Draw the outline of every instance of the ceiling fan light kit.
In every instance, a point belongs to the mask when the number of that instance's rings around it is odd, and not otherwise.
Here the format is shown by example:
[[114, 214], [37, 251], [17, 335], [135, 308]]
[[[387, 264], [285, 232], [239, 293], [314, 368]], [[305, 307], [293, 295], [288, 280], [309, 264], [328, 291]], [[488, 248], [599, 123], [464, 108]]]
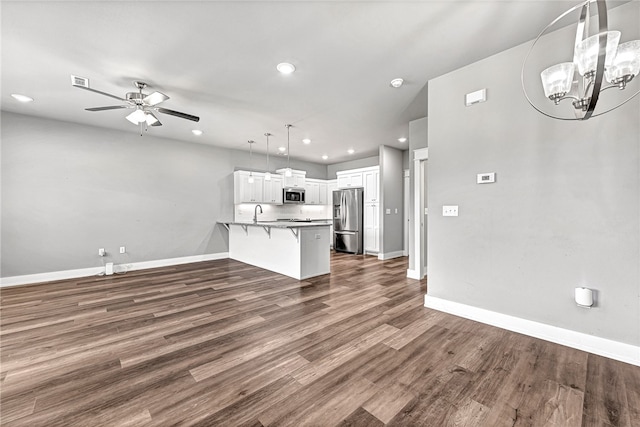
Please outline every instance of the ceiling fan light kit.
[[160, 113], [170, 115], [199, 123], [200, 117], [160, 107], [157, 105], [169, 99], [169, 96], [157, 91], [150, 94], [146, 94], [141, 91], [149, 86], [145, 82], [139, 81], [134, 81], [133, 84], [139, 90], [136, 92], [130, 92], [126, 93], [124, 98], [105, 92], [91, 88], [87, 78], [71, 75], [72, 86], [93, 92], [122, 101], [122, 105], [88, 108], [84, 109], [91, 112], [119, 109], [134, 109], [134, 111], [125, 117], [127, 120], [136, 125], [140, 126], [141, 134], [143, 126], [154, 126], [163, 126], [158, 117], [153, 113]]

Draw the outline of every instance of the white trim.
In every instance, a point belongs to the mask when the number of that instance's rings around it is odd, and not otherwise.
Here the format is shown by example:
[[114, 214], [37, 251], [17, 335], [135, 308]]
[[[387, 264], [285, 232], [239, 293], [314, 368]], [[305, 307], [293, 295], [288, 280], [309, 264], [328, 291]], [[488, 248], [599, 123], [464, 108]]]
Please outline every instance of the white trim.
[[378, 259], [381, 260], [385, 260], [404, 256], [404, 255], [403, 251], [393, 251], [395, 252], [383, 253], [378, 253]]
[[433, 309], [519, 333], [570, 347], [634, 365], [640, 366], [640, 347], [554, 326], [534, 321], [508, 315], [431, 296], [425, 295], [424, 307]]
[[425, 276], [420, 276], [420, 274], [417, 270], [411, 269], [407, 269], [407, 277], [413, 279], [420, 280]]
[[371, 166], [353, 169], [343, 170], [340, 171], [336, 171], [336, 176], [354, 173], [361, 173], [372, 171], [377, 171], [381, 170], [379, 165], [374, 165], [376, 166]]
[[[38, 283], [45, 282], [92, 276], [97, 275], [104, 272], [104, 267], [92, 267], [88, 268], [60, 271], [10, 277], [0, 278], [0, 287], [4, 287]], [[118, 272], [140, 270], [189, 263], [222, 259], [228, 258], [228, 252], [222, 253], [208, 254], [175, 258], [140, 262], [136, 263], [114, 265], [114, 271]]]

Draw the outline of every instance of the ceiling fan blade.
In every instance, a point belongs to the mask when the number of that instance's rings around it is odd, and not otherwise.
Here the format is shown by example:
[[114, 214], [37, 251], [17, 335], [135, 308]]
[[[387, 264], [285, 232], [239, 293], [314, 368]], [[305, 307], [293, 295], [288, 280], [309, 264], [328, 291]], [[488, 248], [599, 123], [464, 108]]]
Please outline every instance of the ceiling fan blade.
[[162, 124], [159, 120], [156, 115], [149, 111], [145, 112], [146, 117], [146, 121], [149, 126], [162, 126]]
[[88, 87], [80, 86], [74, 86], [76, 87], [93, 92], [110, 97], [123, 101], [127, 102], [127, 100], [118, 96], [114, 95], [104, 92], [94, 89]]
[[180, 112], [158, 107], [160, 108], [155, 108], [156, 111], [166, 114], [171, 115], [185, 119], [197, 122], [199, 122], [200, 118], [196, 116]]
[[150, 106], [154, 106], [169, 99], [169, 96], [166, 95], [160, 92], [157, 91], [143, 98], [143, 102], [148, 105]]
[[90, 111], [99, 111], [110, 110], [126, 108], [130, 108], [130, 106], [128, 105], [121, 105], [119, 106], [113, 106], [99, 107], [89, 108], [85, 108], [85, 110]]

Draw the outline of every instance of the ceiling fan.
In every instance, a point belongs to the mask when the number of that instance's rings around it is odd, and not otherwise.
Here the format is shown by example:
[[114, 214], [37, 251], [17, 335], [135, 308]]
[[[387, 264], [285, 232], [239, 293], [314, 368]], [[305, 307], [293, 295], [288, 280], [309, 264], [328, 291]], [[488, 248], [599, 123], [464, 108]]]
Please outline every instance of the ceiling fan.
[[161, 113], [197, 122], [201, 119], [200, 117], [160, 107], [157, 105], [169, 99], [169, 96], [157, 91], [150, 94], [146, 94], [141, 91], [149, 86], [145, 82], [139, 81], [134, 81], [133, 84], [139, 90], [136, 92], [127, 92], [124, 98], [91, 88], [89, 85], [89, 79], [71, 75], [72, 85], [76, 87], [117, 99], [125, 103], [122, 105], [88, 108], [84, 110], [91, 111], [101, 111], [117, 109], [135, 109], [125, 118], [134, 124], [140, 125], [141, 131], [143, 126], [162, 126], [162, 124], [154, 112]]

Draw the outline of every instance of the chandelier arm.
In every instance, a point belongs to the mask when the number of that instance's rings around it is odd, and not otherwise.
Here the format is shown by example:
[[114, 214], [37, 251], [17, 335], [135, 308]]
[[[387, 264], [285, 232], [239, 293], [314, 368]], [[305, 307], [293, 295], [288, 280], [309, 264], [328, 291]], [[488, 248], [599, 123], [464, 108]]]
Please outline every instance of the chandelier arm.
[[592, 116], [600, 94], [604, 75], [604, 69], [608, 34], [607, 9], [605, 0], [596, 0], [598, 12], [599, 36], [598, 35], [599, 45], [599, 50], [596, 69], [596, 73], [593, 82], [593, 86], [591, 91], [591, 95], [587, 110], [581, 120], [587, 120]]
[[550, 28], [566, 16], [572, 13], [579, 8], [586, 8], [589, 3], [600, 0], [586, 0], [586, 1], [575, 6], [567, 10], [546, 26], [537, 36], [526, 55], [521, 70], [521, 86], [525, 97], [528, 103], [538, 112], [548, 117], [560, 120], [573, 121], [577, 119], [571, 118], [564, 118], [547, 113], [535, 105], [529, 96], [525, 88], [524, 81], [524, 73], [527, 61], [537, 43], [540, 39], [547, 31]]

